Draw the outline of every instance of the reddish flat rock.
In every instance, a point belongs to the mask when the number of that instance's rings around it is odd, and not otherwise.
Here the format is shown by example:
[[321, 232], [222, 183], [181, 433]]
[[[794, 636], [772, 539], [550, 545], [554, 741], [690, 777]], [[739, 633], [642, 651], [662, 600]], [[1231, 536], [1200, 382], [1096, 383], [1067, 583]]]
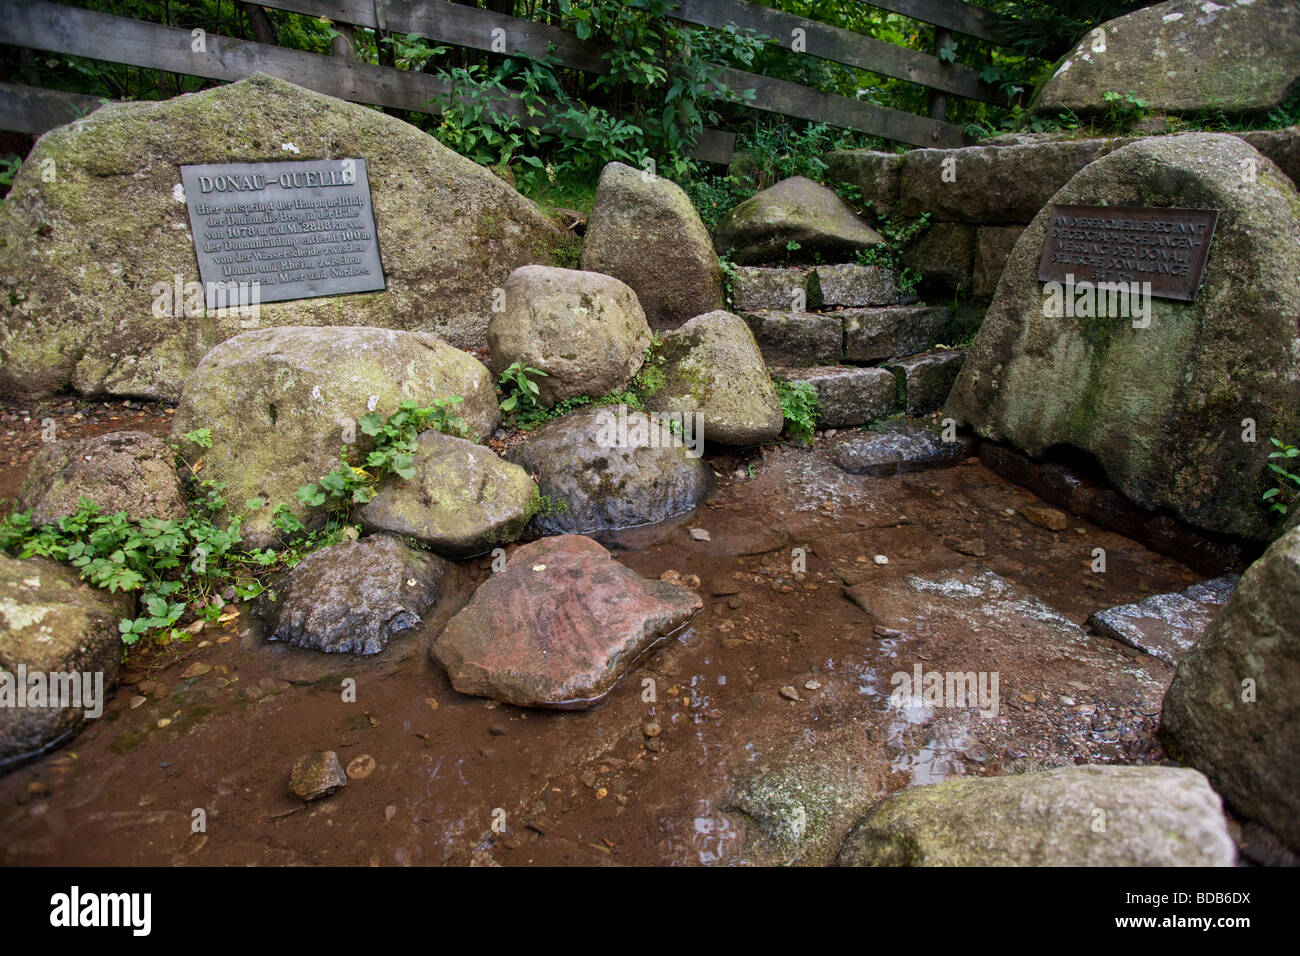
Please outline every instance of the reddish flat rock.
[[546, 537], [512, 552], [506, 569], [486, 580], [433, 644], [430, 652], [445, 667], [455, 688], [463, 693], [521, 705], [580, 710], [592, 706], [608, 693], [633, 661], [658, 638], [687, 623], [703, 605], [698, 595], [680, 586], [644, 577], [613, 560], [603, 547], [583, 535]]

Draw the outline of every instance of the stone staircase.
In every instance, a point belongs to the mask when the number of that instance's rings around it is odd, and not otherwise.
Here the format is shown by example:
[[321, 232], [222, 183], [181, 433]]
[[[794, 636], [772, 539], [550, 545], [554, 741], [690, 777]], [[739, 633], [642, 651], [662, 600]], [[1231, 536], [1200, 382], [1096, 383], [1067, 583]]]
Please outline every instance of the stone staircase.
[[964, 359], [964, 350], [934, 347], [963, 338], [968, 332], [951, 308], [921, 304], [913, 294], [900, 291], [893, 271], [884, 267], [843, 263], [808, 267], [740, 267], [732, 282], [733, 308], [749, 326], [773, 375], [791, 382], [810, 382], [819, 397], [819, 428], [836, 428], [862, 425], [901, 412], [911, 415], [925, 415], [942, 407]]

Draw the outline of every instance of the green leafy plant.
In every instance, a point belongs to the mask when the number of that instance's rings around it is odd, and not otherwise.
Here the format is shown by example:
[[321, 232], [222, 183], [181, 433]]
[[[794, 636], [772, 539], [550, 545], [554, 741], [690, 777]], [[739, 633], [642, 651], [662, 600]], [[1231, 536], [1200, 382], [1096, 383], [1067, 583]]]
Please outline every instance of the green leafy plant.
[[549, 377], [545, 371], [527, 365], [521, 361], [516, 361], [503, 371], [499, 379], [499, 383], [505, 391], [505, 396], [500, 403], [501, 411], [507, 413], [514, 413], [518, 416], [526, 415], [539, 409], [540, 387], [530, 376]]
[[787, 432], [795, 439], [810, 444], [814, 434], [817, 417], [818, 401], [816, 390], [810, 382], [790, 382], [774, 378], [773, 383], [783, 411]]
[[[1275, 446], [1276, 450], [1269, 453], [1267, 467], [1275, 476], [1274, 485], [1263, 493], [1262, 501], [1270, 503], [1270, 509], [1286, 516], [1295, 501], [1300, 487], [1300, 471], [1292, 471], [1289, 464], [1300, 457], [1300, 448], [1283, 442], [1275, 438], [1269, 438], [1270, 442]], [[1300, 468], [1300, 462], [1296, 462], [1296, 466]]]
[[1116, 131], [1124, 131], [1144, 117], [1148, 103], [1133, 91], [1123, 94], [1108, 90], [1102, 95], [1106, 105], [1104, 122], [1107, 127]]
[[914, 291], [921, 277], [919, 271], [902, 266], [902, 256], [905, 248], [930, 225], [930, 213], [926, 212], [913, 221], [896, 218], [878, 223], [877, 228], [886, 242], [858, 251], [855, 257], [859, 264], [880, 266], [895, 271], [897, 285], [900, 291], [907, 293]]

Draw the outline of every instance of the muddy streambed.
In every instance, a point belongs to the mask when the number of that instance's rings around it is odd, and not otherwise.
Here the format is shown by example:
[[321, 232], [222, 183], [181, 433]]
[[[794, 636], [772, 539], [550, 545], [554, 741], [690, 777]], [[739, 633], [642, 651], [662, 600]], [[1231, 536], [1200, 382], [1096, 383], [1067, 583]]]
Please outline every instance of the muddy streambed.
[[[719, 457], [717, 485], [705, 507], [676, 521], [604, 538], [619, 560], [644, 575], [698, 576], [705, 607], [690, 625], [643, 656], [603, 703], [588, 712], [529, 711], [457, 694], [426, 651], [432, 635], [491, 571], [486, 561], [462, 563], [455, 595], [433, 618], [368, 659], [265, 644], [246, 609], [185, 643], [133, 657], [106, 708], [69, 746], [0, 779], [3, 864], [330, 864], [337, 865], [826, 863], [854, 819], [886, 793], [959, 775], [1000, 774], [1076, 762], [1146, 763], [1165, 759], [1155, 731], [1171, 667], [1081, 628], [1089, 613], [1204, 579], [1179, 562], [1075, 517], [1060, 533], [1031, 524], [1019, 512], [1044, 502], [970, 459], [946, 469], [880, 478], [851, 476], [834, 467], [820, 441], [817, 448], [772, 447], [748, 470]], [[950, 701], [891, 704], [897, 674], [914, 675], [970, 671], [999, 682], [996, 708]], [[306, 806], [287, 790], [294, 758], [312, 750], [335, 750], [356, 775], [336, 795]], [[1092, 572], [1094, 548], [1106, 549], [1106, 573]], [[346, 678], [355, 680], [356, 702], [343, 699]], [[711, 540], [692, 540], [689, 529], [705, 528]]]

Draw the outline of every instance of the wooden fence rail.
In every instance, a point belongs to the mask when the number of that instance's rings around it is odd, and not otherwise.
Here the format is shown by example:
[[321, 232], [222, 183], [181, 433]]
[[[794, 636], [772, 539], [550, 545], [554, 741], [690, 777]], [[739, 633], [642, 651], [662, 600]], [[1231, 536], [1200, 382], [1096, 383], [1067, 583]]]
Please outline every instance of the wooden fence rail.
[[[436, 114], [433, 99], [455, 94], [447, 84], [426, 73], [361, 63], [346, 57], [322, 55], [207, 33], [201, 50], [193, 50], [190, 30], [39, 0], [0, 0], [0, 43], [226, 81], [235, 81], [261, 71], [336, 97], [363, 103]], [[487, 52], [521, 53], [587, 72], [604, 73], [608, 68], [601, 48], [557, 27], [442, 0], [260, 0], [259, 5], [398, 34], [418, 33], [432, 41]], [[743, 0], [679, 0], [672, 16], [686, 23], [718, 28], [733, 24], [790, 44], [799, 30], [801, 53], [926, 86], [941, 103], [945, 93], [1001, 104], [1006, 99], [968, 67]], [[744, 106], [868, 133], [917, 146], [961, 146], [967, 141], [960, 126], [732, 68], [721, 68], [720, 86], [748, 94]], [[77, 102], [51, 92], [16, 86], [17, 95], [0, 109], [0, 127], [35, 133], [67, 120], [69, 110], [83, 112], [99, 101]], [[992, 37], [993, 21], [987, 11], [953, 0], [874, 0], [872, 5], [982, 38]], [[706, 129], [695, 150], [695, 157], [719, 163], [730, 160], [735, 135]], [[500, 99], [495, 108], [523, 120], [525, 109], [516, 99]]]

